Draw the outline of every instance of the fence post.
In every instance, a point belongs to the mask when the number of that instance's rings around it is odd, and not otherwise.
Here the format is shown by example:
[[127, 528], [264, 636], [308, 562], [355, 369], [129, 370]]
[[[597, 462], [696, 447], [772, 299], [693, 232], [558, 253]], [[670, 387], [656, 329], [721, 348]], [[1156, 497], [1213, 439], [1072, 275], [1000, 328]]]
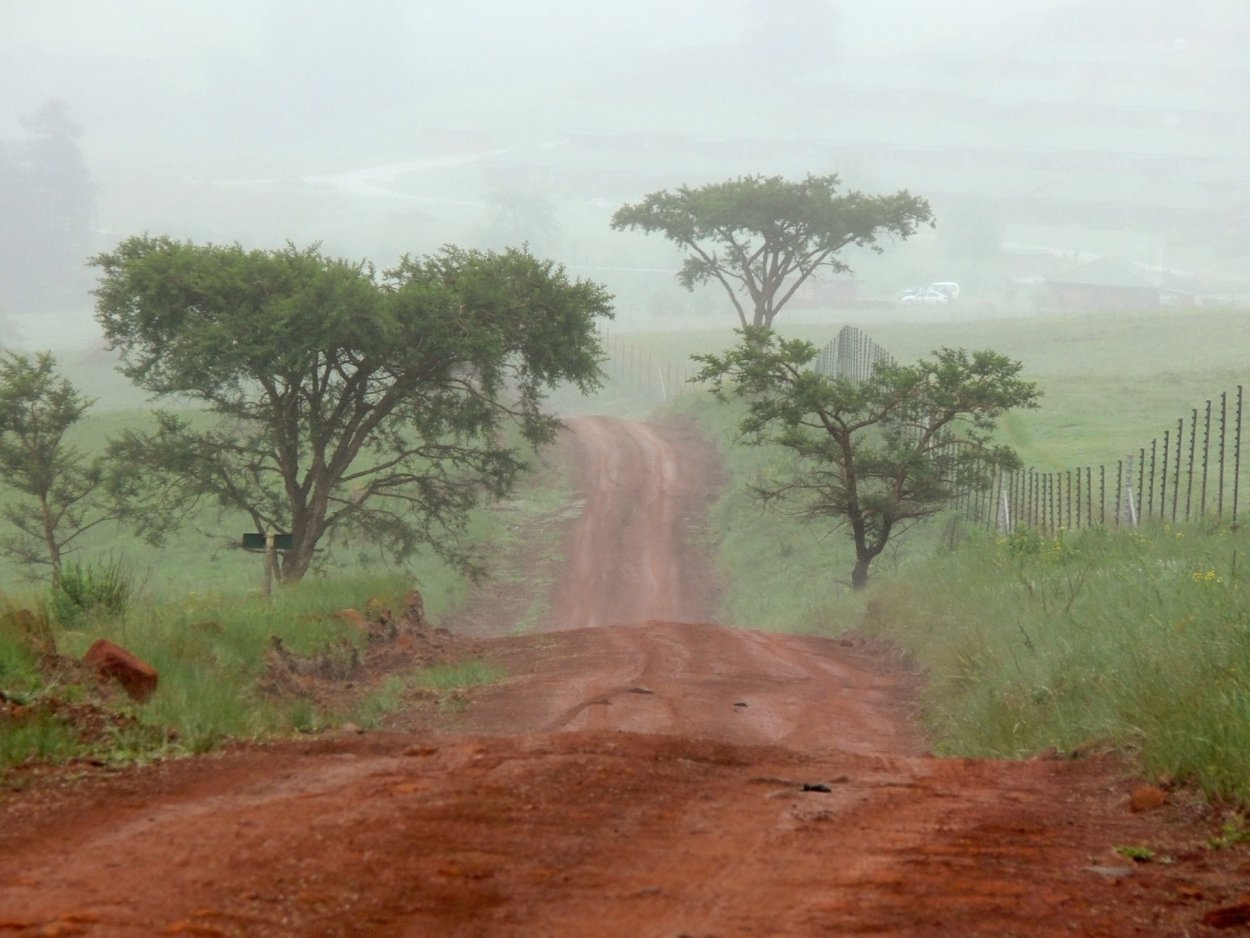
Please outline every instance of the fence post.
[[[1130, 454], [1126, 458], [1127, 466], [1125, 470], [1125, 461], [1121, 461], [1120, 465], [1121, 469], [1120, 473], [1121, 477], [1120, 488], [1124, 501], [1124, 505], [1128, 518], [1128, 526], [1136, 528], [1137, 524], [1137, 519], [1135, 511], [1132, 478], [1134, 457]], [[1117, 512], [1117, 520], [1119, 520], [1119, 506]]]
[[1076, 509], [1075, 522], [1073, 525], [1074, 529], [1080, 529], [1081, 525], [1081, 467], [1078, 466], [1075, 471], [1076, 485]]
[[1039, 507], [1040, 503], [1040, 477], [1034, 470], [1030, 469], [1028, 482], [1029, 486], [1029, 522], [1031, 527], [1041, 527]]
[[1192, 500], [1196, 449], [1197, 411], [1195, 407], [1192, 411], [1191, 422], [1191, 429], [1189, 441], [1189, 451], [1186, 508], [1185, 517], [1186, 522], [1191, 521]]
[[1239, 503], [1239, 491], [1242, 421], [1243, 387], [1238, 384], [1237, 389], [1236, 420], [1234, 451], [1234, 474], [1233, 499], [1231, 523], [1236, 526]]
[[1154, 505], [1155, 472], [1157, 452], [1157, 439], [1152, 439], [1150, 459], [1150, 465], [1148, 495], [1147, 499], [1148, 503], [1148, 508], [1144, 516], [1149, 519], [1154, 517], [1153, 511]]
[[1159, 520], [1166, 520], [1168, 516], [1168, 455], [1172, 452], [1168, 447], [1171, 442], [1171, 430], [1164, 430], [1164, 450], [1163, 459], [1159, 460], [1160, 471], [1159, 484]]
[[1178, 418], [1177, 425], [1175, 465], [1173, 476], [1172, 523], [1177, 522], [1177, 510], [1179, 502], [1179, 484], [1180, 480], [1184, 422], [1183, 418]]
[[1050, 533], [1056, 533], [1062, 525], [1061, 506], [1061, 496], [1059, 491], [1061, 478], [1060, 473], [1056, 472], [1048, 475], [1047, 481], [1048, 485], [1048, 496], [1051, 524]]
[[1005, 477], [1005, 473], [1001, 468], [998, 472], [998, 496], [997, 500], [999, 510], [997, 530], [1003, 534], [1011, 533], [1011, 507], [1007, 492], [1008, 488]]
[[1220, 399], [1219, 434], [1219, 452], [1217, 518], [1222, 525], [1223, 517], [1225, 474], [1225, 451], [1227, 420], [1227, 392], [1221, 392]]
[[1092, 468], [1087, 466], [1086, 471], [1087, 512], [1087, 516], [1086, 521], [1087, 527], [1092, 527]]
[[1202, 473], [1200, 503], [1200, 516], [1202, 520], [1206, 521], [1207, 492], [1210, 440], [1212, 402], [1208, 399], [1205, 403], [1204, 440], [1204, 446], [1202, 460]]

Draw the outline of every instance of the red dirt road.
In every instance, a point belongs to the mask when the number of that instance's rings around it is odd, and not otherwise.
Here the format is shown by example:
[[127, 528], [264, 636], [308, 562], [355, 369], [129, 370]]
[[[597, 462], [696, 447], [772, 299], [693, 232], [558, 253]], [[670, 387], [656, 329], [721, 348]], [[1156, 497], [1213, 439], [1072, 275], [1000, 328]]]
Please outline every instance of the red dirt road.
[[[714, 598], [711, 577], [690, 545], [716, 466], [709, 448], [682, 429], [582, 418], [564, 449], [581, 468], [583, 511], [564, 531], [567, 557], [541, 631], [516, 637], [509, 607], [483, 599], [465, 618], [509, 677], [474, 692], [462, 713], [415, 707], [384, 732], [338, 734], [109, 773], [7, 796], [0, 806], [0, 935], [393, 935], [436, 936], [1178, 935], [1227, 934], [1218, 924], [1235, 923], [1250, 864], [1245, 848], [1210, 852], [1195, 800], [1177, 792], [1156, 810], [1133, 813], [1126, 804], [1135, 781], [1124, 764], [1108, 757], [1001, 762], [933, 758], [913, 720], [915, 677], [870, 642], [773, 635], [707, 624]], [[1113, 851], [1116, 846], [1150, 847], [1156, 862], [1134, 863]]]

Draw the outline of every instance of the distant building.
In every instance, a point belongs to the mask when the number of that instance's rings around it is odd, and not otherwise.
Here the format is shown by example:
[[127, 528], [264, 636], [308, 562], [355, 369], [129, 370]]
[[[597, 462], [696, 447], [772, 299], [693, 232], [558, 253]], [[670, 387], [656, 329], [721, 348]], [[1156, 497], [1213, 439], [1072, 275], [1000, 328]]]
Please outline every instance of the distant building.
[[1105, 258], [1099, 258], [1045, 279], [1050, 303], [1065, 309], [1080, 310], [1117, 310], [1158, 308], [1161, 304], [1160, 289], [1130, 267]]

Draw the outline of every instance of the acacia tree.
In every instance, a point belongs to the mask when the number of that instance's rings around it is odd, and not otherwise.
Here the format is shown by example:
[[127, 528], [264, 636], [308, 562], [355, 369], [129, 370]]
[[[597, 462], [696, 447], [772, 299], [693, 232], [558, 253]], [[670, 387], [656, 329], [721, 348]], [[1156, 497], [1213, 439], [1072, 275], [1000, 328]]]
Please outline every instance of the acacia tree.
[[838, 253], [851, 245], [882, 251], [877, 239], [887, 234], [906, 240], [923, 224], [933, 224], [929, 202], [902, 190], [892, 195], [869, 196], [854, 190], [840, 192], [838, 175], [810, 176], [796, 183], [779, 177], [747, 176], [716, 184], [652, 193], [636, 204], [625, 205], [614, 214], [611, 223], [613, 229], [661, 233], [688, 255], [677, 277], [686, 290], [713, 281], [720, 284], [732, 300], [742, 326], [771, 328], [775, 317], [808, 279], [822, 269], [835, 273], [851, 270]]
[[742, 343], [723, 354], [695, 356], [704, 365], [697, 379], [709, 381], [717, 399], [742, 398], [747, 408], [738, 430], [748, 445], [777, 445], [790, 452], [791, 463], [751, 489], [766, 504], [784, 505], [806, 519], [832, 519], [835, 528], [846, 528], [854, 544], [856, 558], [850, 581], [856, 590], [868, 584], [870, 565], [890, 541], [918, 521], [942, 511], [956, 494], [988, 486], [995, 468], [1016, 468], [1019, 460], [1010, 448], [991, 443], [997, 419], [1009, 409], [1036, 407], [1040, 393], [1034, 384], [1019, 378], [1022, 365], [995, 352], [944, 348], [911, 365], [879, 364], [864, 382], [819, 374], [808, 367], [818, 351], [810, 342], [782, 339], [765, 329], [748, 329]]
[[0, 537], [0, 551], [27, 566], [48, 566], [54, 591], [60, 587], [63, 557], [83, 533], [120, 516], [121, 507], [107, 481], [103, 460], [87, 458], [79, 449], [65, 442], [65, 434], [94, 402], [80, 394], [68, 380], [57, 375], [55, 359], [47, 352], [33, 358], [10, 352], [0, 363], [0, 478], [18, 497], [7, 499], [0, 514], [16, 532]]
[[[461, 537], [471, 508], [506, 493], [526, 468], [525, 449], [550, 442], [561, 423], [541, 407], [546, 389], [567, 380], [586, 392], [599, 383], [601, 354], [595, 330], [596, 317], [611, 317], [610, 297], [595, 283], [569, 280], [562, 268], [515, 249], [498, 254], [452, 248], [422, 259], [407, 257], [379, 276], [371, 266], [323, 256], [318, 247], [263, 252], [137, 236], [92, 261], [101, 271], [96, 315], [110, 344], [122, 353], [121, 371], [159, 399], [204, 407], [216, 420], [164, 411], [151, 432], [128, 432], [112, 443], [111, 455], [134, 470], [146, 488], [141, 530], [156, 541], [190, 507], [202, 501], [246, 513], [257, 532], [290, 531], [294, 547], [282, 556], [281, 577], [288, 581], [301, 579], [326, 535], [360, 539], [401, 559], [423, 543], [453, 563], [474, 569]], [[509, 423], [520, 435], [506, 438]]]

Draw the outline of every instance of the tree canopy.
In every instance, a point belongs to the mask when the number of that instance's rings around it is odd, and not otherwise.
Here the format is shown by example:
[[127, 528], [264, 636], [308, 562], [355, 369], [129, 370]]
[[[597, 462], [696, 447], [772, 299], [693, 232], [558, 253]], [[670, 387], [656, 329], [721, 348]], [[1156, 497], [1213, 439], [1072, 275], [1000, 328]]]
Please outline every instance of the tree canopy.
[[355, 537], [401, 558], [425, 543], [452, 563], [474, 566], [461, 538], [470, 509], [509, 490], [526, 466], [526, 449], [549, 442], [561, 423], [541, 408], [546, 390], [564, 381], [587, 391], [599, 384], [601, 355], [595, 320], [611, 316], [611, 297], [596, 283], [570, 280], [561, 267], [520, 250], [486, 253], [449, 247], [434, 256], [404, 259], [379, 275], [371, 265], [324, 256], [318, 246], [268, 251], [177, 242], [164, 237], [133, 237], [92, 261], [101, 270], [96, 315], [112, 348], [121, 350], [123, 374], [161, 400], [207, 409], [217, 420], [167, 410], [159, 413], [154, 431], [129, 431], [111, 444], [111, 456], [134, 468], [146, 487], [144, 533], [156, 540], [190, 505], [205, 502], [246, 513], [257, 532], [290, 532], [295, 546], [283, 556], [281, 576], [288, 581], [305, 575], [324, 536]]
[[773, 444], [787, 450], [793, 461], [753, 487], [754, 494], [764, 502], [787, 506], [808, 520], [831, 519], [834, 527], [847, 529], [857, 554], [850, 581], [856, 589], [867, 584], [871, 563], [892, 539], [913, 523], [942, 511], [955, 495], [989, 485], [995, 468], [1013, 468], [1019, 460], [1011, 449], [992, 442], [997, 418], [1012, 408], [1035, 408], [1040, 394], [1035, 384], [1019, 378], [1022, 365], [995, 352], [944, 348], [910, 365], [879, 363], [865, 382], [824, 375], [808, 368], [818, 349], [807, 341], [782, 339], [766, 329], [744, 330], [744, 342], [720, 355], [695, 356], [704, 366], [697, 378], [712, 382], [712, 391], [719, 399], [742, 398], [747, 406], [738, 430], [749, 445]]
[[742, 326], [771, 328], [775, 317], [807, 280], [823, 269], [833, 273], [850, 271], [838, 253], [852, 244], [880, 252], [879, 238], [888, 234], [906, 240], [922, 225], [933, 223], [929, 202], [902, 190], [891, 195], [870, 196], [856, 190], [840, 191], [838, 175], [809, 176], [795, 183], [778, 176], [746, 176], [716, 184], [651, 193], [638, 203], [623, 206], [612, 216], [612, 228], [662, 234], [688, 254], [677, 277], [687, 290], [713, 281], [721, 285], [733, 303]]
[[64, 437], [93, 403], [57, 374], [55, 359], [48, 352], [32, 357], [10, 352], [0, 362], [0, 478], [18, 497], [6, 499], [0, 515], [13, 529], [0, 538], [0, 551], [27, 566], [48, 566], [54, 590], [61, 582], [62, 560], [83, 533], [122, 514], [121, 503], [107, 483], [102, 460], [90, 460]]

